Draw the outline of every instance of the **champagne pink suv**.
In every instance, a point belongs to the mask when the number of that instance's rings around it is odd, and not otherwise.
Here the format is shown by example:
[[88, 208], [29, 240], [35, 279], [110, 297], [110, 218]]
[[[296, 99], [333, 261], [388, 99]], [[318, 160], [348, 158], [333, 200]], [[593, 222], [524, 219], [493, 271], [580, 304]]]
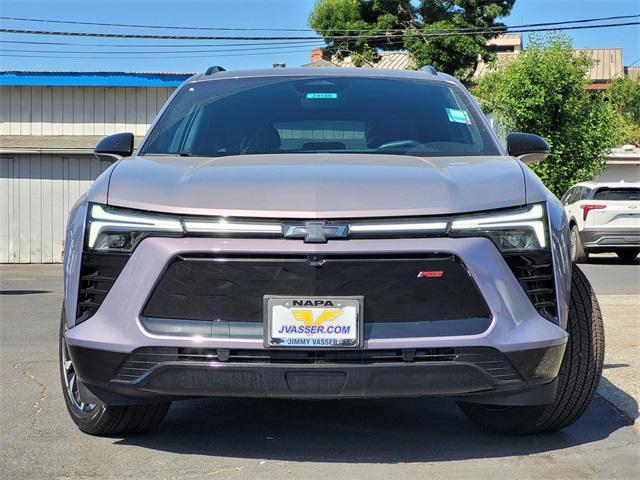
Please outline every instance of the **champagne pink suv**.
[[561, 204], [525, 164], [545, 158], [549, 147], [540, 137], [514, 132], [503, 147], [473, 99], [459, 82], [435, 71], [393, 71], [358, 69], [281, 69], [228, 72], [215, 67], [186, 81], [168, 101], [137, 149], [130, 133], [109, 136], [96, 146], [96, 156], [114, 161], [71, 211], [65, 250], [65, 296], [60, 333], [60, 373], [68, 412], [82, 431], [97, 435], [144, 431], [158, 425], [174, 399], [214, 396], [320, 399], [437, 396], [453, 397], [472, 420], [497, 432], [519, 434], [556, 430], [572, 423], [584, 412], [597, 386], [603, 362], [603, 330], [598, 305], [585, 277], [570, 264], [569, 222]]

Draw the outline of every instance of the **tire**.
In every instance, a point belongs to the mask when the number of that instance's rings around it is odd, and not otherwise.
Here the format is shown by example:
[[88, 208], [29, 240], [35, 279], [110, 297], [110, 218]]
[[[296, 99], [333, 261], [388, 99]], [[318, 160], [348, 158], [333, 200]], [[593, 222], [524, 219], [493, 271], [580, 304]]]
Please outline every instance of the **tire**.
[[68, 412], [74, 422], [82, 432], [92, 435], [101, 436], [144, 432], [152, 430], [158, 426], [166, 415], [170, 406], [170, 402], [155, 403], [126, 406], [108, 406], [102, 403], [92, 404], [86, 404], [80, 400], [77, 394], [77, 384], [78, 380], [73, 369], [73, 365], [69, 357], [65, 338], [66, 322], [63, 308], [61, 318], [60, 330], [59, 353], [60, 373], [63, 395]]
[[617, 250], [615, 252], [618, 257], [621, 261], [627, 262], [631, 262], [637, 257], [640, 252], [640, 248], [630, 248]]
[[568, 323], [569, 336], [562, 364], [559, 372], [556, 398], [552, 404], [536, 406], [495, 406], [460, 402], [459, 406], [468, 418], [484, 428], [500, 434], [521, 435], [556, 431], [571, 425], [584, 413], [597, 389], [602, 371], [604, 359], [604, 330], [600, 309], [594, 293], [586, 277], [578, 267], [574, 265], [573, 270]]
[[575, 263], [584, 263], [588, 262], [588, 254], [585, 250], [580, 239], [579, 231], [577, 225], [573, 225], [570, 230], [571, 242], [571, 260]]

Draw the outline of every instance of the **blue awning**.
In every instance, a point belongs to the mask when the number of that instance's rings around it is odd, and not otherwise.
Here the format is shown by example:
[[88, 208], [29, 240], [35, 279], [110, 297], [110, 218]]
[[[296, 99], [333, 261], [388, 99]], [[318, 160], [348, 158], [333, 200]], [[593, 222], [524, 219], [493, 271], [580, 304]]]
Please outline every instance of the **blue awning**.
[[0, 86], [67, 86], [90, 87], [176, 87], [194, 74], [190, 73], [148, 73], [126, 72], [40, 72], [6, 71], [0, 73]]

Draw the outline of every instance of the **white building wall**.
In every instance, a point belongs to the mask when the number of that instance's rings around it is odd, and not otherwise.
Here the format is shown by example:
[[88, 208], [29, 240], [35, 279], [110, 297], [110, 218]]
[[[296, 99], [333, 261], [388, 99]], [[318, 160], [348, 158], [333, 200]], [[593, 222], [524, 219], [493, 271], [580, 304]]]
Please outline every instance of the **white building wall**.
[[593, 180], [596, 182], [640, 182], [640, 164], [636, 163], [634, 164], [630, 162], [627, 164], [623, 164], [619, 163], [615, 164], [607, 164], [604, 171]]
[[167, 87], [146, 88], [112, 87], [47, 87], [0, 86], [0, 135], [88, 136], [103, 135], [128, 131], [140, 136], [145, 134], [149, 125], [174, 89]]
[[[99, 161], [89, 154], [1, 154], [0, 159], [0, 263], [38, 263], [61, 262], [68, 212], [79, 196], [84, 193], [95, 179], [110, 164]], [[141, 137], [174, 89], [167, 87], [18, 87], [0, 86], [0, 136], [100, 136], [127, 131]]]
[[78, 198], [84, 193], [99, 174], [109, 166], [110, 162], [101, 162], [92, 155], [73, 155], [22, 154], [18, 155], [0, 155], [0, 263], [42, 263], [61, 262], [68, 212]]

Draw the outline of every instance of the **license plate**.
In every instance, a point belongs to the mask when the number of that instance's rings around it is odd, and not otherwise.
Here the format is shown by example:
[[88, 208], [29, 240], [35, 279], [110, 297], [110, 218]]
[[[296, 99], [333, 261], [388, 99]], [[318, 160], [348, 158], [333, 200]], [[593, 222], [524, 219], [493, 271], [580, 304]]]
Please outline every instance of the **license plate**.
[[363, 297], [359, 296], [345, 297], [308, 297], [274, 296], [266, 295], [264, 299], [265, 325], [265, 347], [299, 347], [311, 349], [320, 348], [355, 348], [361, 346], [363, 326], [362, 318], [363, 306]]

